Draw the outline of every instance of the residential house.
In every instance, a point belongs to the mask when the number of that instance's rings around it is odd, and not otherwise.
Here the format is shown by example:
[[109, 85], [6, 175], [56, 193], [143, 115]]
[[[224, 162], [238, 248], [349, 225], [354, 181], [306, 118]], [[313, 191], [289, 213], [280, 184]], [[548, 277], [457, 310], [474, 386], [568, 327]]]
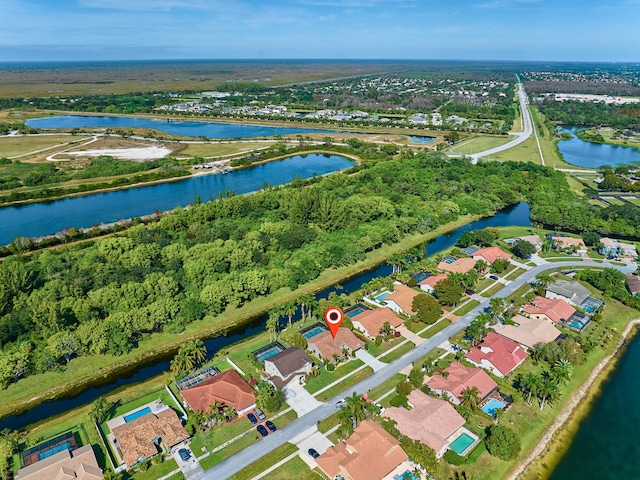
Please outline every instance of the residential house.
[[211, 377], [200, 383], [190, 388], [182, 390], [181, 394], [191, 409], [196, 412], [211, 412], [210, 406], [216, 402], [225, 406], [233, 407], [240, 416], [247, 413], [255, 407], [255, 397], [253, 389], [235, 370], [231, 369]]
[[449, 400], [455, 404], [460, 404], [464, 390], [474, 387], [478, 388], [480, 400], [484, 400], [497, 389], [497, 384], [485, 371], [480, 368], [472, 367], [464, 365], [459, 362], [452, 362], [444, 371], [445, 375], [439, 374], [432, 377], [425, 383], [436, 393], [446, 396]]
[[310, 356], [300, 347], [290, 347], [270, 357], [264, 361], [265, 372], [269, 376], [269, 380], [278, 387], [282, 387], [294, 379], [298, 379], [310, 373], [313, 366], [313, 362]]
[[575, 312], [576, 310], [564, 300], [560, 299], [553, 299], [537, 296], [536, 296], [529, 305], [524, 305], [523, 312], [531, 318], [545, 320], [553, 324], [567, 321]]
[[449, 402], [431, 397], [418, 390], [413, 390], [408, 397], [409, 404], [413, 407], [409, 410], [402, 407], [391, 407], [385, 410], [383, 415], [395, 421], [396, 427], [403, 435], [427, 445], [435, 451], [437, 457], [442, 456], [448, 448], [456, 433], [465, 423], [465, 419], [459, 414]]
[[332, 479], [340, 475], [346, 480], [382, 480], [397, 467], [408, 459], [407, 455], [402, 449], [396, 439], [375, 422], [369, 419], [361, 422], [352, 435], [343, 442], [331, 447], [316, 459], [318, 465]]
[[528, 242], [532, 244], [538, 252], [542, 249], [543, 243], [541, 239], [538, 235], [527, 235], [525, 236], [516, 237], [503, 240], [509, 245], [513, 245], [516, 241], [520, 240]]
[[385, 323], [389, 323], [393, 330], [403, 324], [403, 320], [396, 315], [390, 309], [384, 308], [375, 308], [377, 309], [367, 310], [352, 318], [352, 322], [355, 328], [373, 339], [375, 339], [379, 334]]
[[546, 290], [546, 297], [553, 299], [561, 299], [574, 306], [579, 306], [590, 297], [590, 292], [588, 289], [578, 282], [570, 282], [563, 280], [556, 280], [553, 284], [549, 285]]
[[395, 282], [393, 289], [394, 291], [383, 299], [382, 302], [386, 304], [386, 306], [396, 312], [411, 316], [416, 315], [412, 308], [412, 303], [414, 298], [421, 293], [405, 285]]
[[439, 282], [448, 278], [449, 273], [441, 273], [443, 274], [432, 275], [417, 283], [418, 286], [424, 291], [431, 294], [434, 293], [436, 284]]
[[333, 363], [338, 359], [343, 357], [346, 351], [348, 355], [364, 346], [364, 341], [357, 337], [347, 328], [338, 328], [335, 339], [330, 331], [325, 331], [308, 339], [308, 345], [307, 349], [320, 358], [327, 360]]
[[511, 320], [518, 325], [505, 325], [494, 327], [496, 332], [500, 335], [516, 342], [528, 349], [539, 343], [548, 343], [556, 340], [561, 333], [559, 330], [548, 321], [540, 318], [530, 318], [519, 315], [515, 315]]
[[476, 262], [473, 258], [467, 257], [463, 257], [465, 258], [460, 258], [450, 263], [444, 261], [439, 263], [437, 268], [443, 272], [454, 273], [459, 273], [464, 274], [470, 271], [475, 267]]
[[65, 449], [30, 465], [24, 467], [19, 470], [17, 480], [101, 480], [104, 478], [91, 445], [86, 445], [72, 450]]
[[629, 273], [626, 275], [627, 279], [626, 283], [629, 291], [632, 295], [636, 295], [636, 294], [640, 293], [640, 276], [632, 274], [633, 273]]
[[551, 236], [550, 238], [553, 242], [556, 247], [561, 250], [575, 252], [579, 254], [587, 253], [587, 248], [584, 242], [581, 238], [576, 238], [561, 236]]
[[169, 408], [156, 413], [148, 413], [112, 429], [116, 444], [127, 467], [131, 467], [138, 463], [155, 455], [160, 452], [160, 444], [163, 443], [170, 448], [188, 439], [190, 435], [185, 429], [175, 411]]
[[486, 369], [501, 378], [506, 376], [510, 373], [526, 359], [527, 353], [515, 342], [493, 332], [489, 332], [480, 346], [473, 348], [464, 355], [469, 361], [478, 366]]
[[476, 251], [472, 256], [474, 263], [481, 260], [489, 264], [493, 264], [498, 258], [508, 260], [513, 256], [498, 247], [487, 247]]
[[635, 245], [630, 243], [624, 243], [616, 239], [606, 237], [602, 237], [600, 240], [602, 247], [598, 250], [603, 254], [609, 256], [614, 256], [631, 259], [638, 259], [638, 254]]

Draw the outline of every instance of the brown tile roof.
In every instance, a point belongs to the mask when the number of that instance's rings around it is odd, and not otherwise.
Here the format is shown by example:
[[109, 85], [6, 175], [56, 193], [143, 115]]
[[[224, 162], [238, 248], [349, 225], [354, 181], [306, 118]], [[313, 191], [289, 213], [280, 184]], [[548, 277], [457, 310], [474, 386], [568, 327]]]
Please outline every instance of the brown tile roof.
[[60, 479], [87, 480], [103, 480], [103, 475], [102, 471], [99, 467], [91, 445], [87, 445], [71, 451], [67, 450], [62, 451], [42, 460], [21, 469], [18, 474], [19, 480], [56, 480]]
[[412, 305], [413, 299], [422, 293], [402, 284], [394, 284], [394, 292], [393, 292], [382, 300], [385, 301], [393, 301], [401, 308], [403, 312], [409, 315], [415, 315], [415, 313], [412, 309]]
[[373, 337], [377, 336], [385, 323], [388, 322], [394, 329], [403, 324], [403, 320], [396, 315], [389, 308], [378, 308], [376, 309], [368, 310], [358, 315], [352, 319], [352, 322], [359, 322], [365, 330]]
[[518, 366], [526, 358], [527, 354], [520, 346], [520, 345], [493, 332], [489, 332], [480, 346], [472, 349], [466, 353], [466, 358], [478, 364], [485, 360], [495, 367], [504, 377]]
[[229, 406], [235, 407], [236, 411], [241, 411], [255, 404], [255, 397], [253, 389], [235, 370], [232, 369], [216, 375], [195, 386], [181, 391], [182, 396], [187, 402], [192, 410], [199, 412], [210, 412], [210, 406], [216, 402]]
[[465, 424], [465, 420], [453, 407], [449, 402], [431, 397], [418, 390], [414, 390], [409, 395], [408, 400], [414, 407], [410, 410], [400, 407], [392, 407], [385, 410], [384, 415], [396, 421], [396, 427], [402, 434], [426, 444], [438, 454], [448, 445], [447, 439]]
[[552, 241], [560, 248], [564, 248], [575, 247], [578, 249], [586, 249], [586, 246], [583, 240], [579, 238], [565, 237], [557, 237], [553, 236], [555, 237], [551, 237]]
[[549, 299], [537, 295], [530, 305], [526, 305], [523, 309], [524, 312], [530, 315], [545, 315], [554, 322], [557, 323], [563, 320], [567, 320], [577, 311], [573, 307], [563, 300], [559, 299]]
[[338, 354], [339, 358], [343, 356], [342, 348], [347, 348], [352, 351], [356, 350], [364, 346], [364, 342], [353, 334], [348, 328], [339, 328], [334, 339], [330, 331], [325, 331], [311, 338], [308, 342], [310, 346], [314, 345], [323, 358], [328, 359], [332, 359], [334, 354]]
[[491, 264], [493, 264], [498, 258], [509, 259], [513, 256], [498, 247], [486, 247], [488, 248], [483, 248], [475, 252], [472, 257], [476, 261], [482, 259]]
[[182, 425], [177, 415], [170, 407], [156, 414], [149, 413], [113, 429], [112, 431], [118, 442], [125, 464], [129, 467], [133, 466], [141, 459], [145, 459], [155, 455], [158, 451], [153, 441], [160, 436], [165, 444], [171, 447], [189, 438], [189, 434]]
[[449, 264], [445, 262], [440, 262], [437, 268], [443, 271], [453, 273], [466, 273], [473, 269], [476, 263], [476, 261], [472, 258], [466, 257], [455, 260], [453, 263]]
[[506, 325], [495, 327], [497, 333], [505, 337], [523, 345], [529, 348], [538, 343], [548, 343], [554, 341], [561, 333], [558, 329], [545, 320], [525, 317], [520, 315], [516, 315], [511, 319], [519, 325]]
[[399, 445], [398, 441], [373, 420], [366, 420], [361, 422], [352, 435], [346, 441], [328, 449], [325, 453], [316, 459], [319, 466], [332, 478], [343, 470], [354, 480], [378, 480], [387, 475], [408, 458], [406, 454]]
[[301, 347], [290, 347], [268, 358], [265, 362], [269, 362], [275, 365], [277, 369], [282, 375], [283, 377], [287, 377], [296, 372], [302, 370], [307, 363], [313, 363], [311, 358]]
[[479, 391], [482, 400], [497, 387], [497, 383], [483, 370], [479, 368], [466, 366], [458, 362], [453, 362], [444, 371], [448, 373], [446, 377], [442, 375], [435, 375], [426, 383], [433, 389], [450, 392], [456, 398], [461, 399], [463, 390], [472, 387], [477, 387]]
[[431, 287], [433, 289], [435, 289], [435, 285], [439, 282], [448, 278], [448, 273], [441, 273], [443, 274], [433, 275], [419, 282], [418, 281], [418, 285], [427, 285]]

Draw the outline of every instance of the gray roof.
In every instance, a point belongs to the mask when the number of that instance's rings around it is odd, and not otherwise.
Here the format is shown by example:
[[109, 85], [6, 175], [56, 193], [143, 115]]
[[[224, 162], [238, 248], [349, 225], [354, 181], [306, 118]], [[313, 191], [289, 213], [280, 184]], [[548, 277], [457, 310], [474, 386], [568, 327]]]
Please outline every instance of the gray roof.
[[302, 370], [306, 364], [313, 362], [311, 358], [301, 347], [290, 347], [281, 352], [266, 359], [265, 362], [270, 362], [274, 364], [283, 377], [287, 377], [293, 373]]
[[555, 283], [548, 286], [546, 290], [567, 298], [575, 304], [579, 305], [590, 296], [590, 291], [578, 282], [570, 282], [563, 280], [557, 280]]
[[627, 285], [631, 293], [634, 295], [639, 292], [640, 292], [640, 276], [635, 275], [630, 273], [631, 274], [627, 274]]

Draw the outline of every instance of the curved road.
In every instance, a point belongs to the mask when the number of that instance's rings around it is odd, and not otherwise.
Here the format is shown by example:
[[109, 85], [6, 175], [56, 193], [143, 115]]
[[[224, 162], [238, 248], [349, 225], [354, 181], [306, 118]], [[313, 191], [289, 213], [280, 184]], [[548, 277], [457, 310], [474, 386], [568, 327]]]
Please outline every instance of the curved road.
[[[268, 454], [304, 431], [336, 412], [335, 404], [338, 400], [355, 392], [362, 394], [390, 378], [404, 368], [412, 364], [440, 345], [454, 335], [467, 327], [489, 304], [490, 298], [486, 298], [476, 307], [458, 320], [407, 353], [349, 389], [275, 432], [270, 434], [264, 439], [250, 446], [208, 470], [196, 479], [225, 479], [235, 474], [251, 463]], [[579, 267], [611, 267], [626, 273], [636, 270], [632, 267], [613, 265], [607, 262], [600, 264], [595, 264], [577, 261], [549, 263], [531, 268], [500, 290], [494, 297], [505, 298], [513, 293], [521, 286], [532, 281], [539, 273], [551, 270]], [[193, 480], [197, 477], [188, 477]]]

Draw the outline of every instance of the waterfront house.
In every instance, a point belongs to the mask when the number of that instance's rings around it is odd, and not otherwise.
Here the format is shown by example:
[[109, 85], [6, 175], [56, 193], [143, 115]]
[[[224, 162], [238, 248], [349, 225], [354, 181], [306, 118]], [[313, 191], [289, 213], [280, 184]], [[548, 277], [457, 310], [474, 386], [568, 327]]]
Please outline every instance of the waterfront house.
[[632, 274], [633, 273], [629, 273], [626, 275], [627, 279], [626, 283], [629, 291], [632, 295], [636, 295], [636, 294], [640, 293], [640, 276]]
[[431, 294], [435, 292], [435, 287], [437, 283], [449, 277], [448, 273], [443, 273], [439, 274], [430, 276], [419, 282], [416, 284], [425, 292]]
[[181, 394], [191, 409], [196, 412], [211, 412], [211, 406], [216, 402], [225, 406], [233, 407], [240, 416], [247, 413], [255, 407], [255, 397], [253, 389], [235, 370], [231, 369], [211, 377], [200, 383], [190, 388], [182, 390]]
[[518, 343], [528, 349], [539, 343], [548, 343], [554, 341], [559, 337], [561, 333], [550, 321], [539, 318], [530, 318], [520, 315], [516, 315], [511, 319], [517, 325], [499, 325], [494, 328], [497, 333], [502, 336]]
[[299, 380], [311, 372], [313, 366], [313, 362], [310, 356], [300, 347], [290, 347], [268, 358], [264, 362], [264, 367], [269, 380], [277, 387], [282, 387], [295, 379]]
[[452, 273], [458, 273], [465, 274], [474, 269], [476, 261], [472, 258], [468, 257], [463, 257], [450, 262], [443, 261], [438, 264], [438, 270], [445, 272]]
[[317, 465], [332, 479], [341, 476], [345, 479], [358, 480], [380, 480], [386, 477], [409, 458], [400, 446], [398, 441], [378, 424], [372, 420], [368, 419], [361, 422], [350, 437], [334, 446], [330, 447], [316, 459]]
[[481, 260], [489, 264], [493, 264], [498, 258], [508, 260], [513, 256], [498, 247], [488, 247], [477, 250], [471, 257], [474, 261], [474, 263]]
[[553, 242], [556, 248], [563, 251], [571, 252], [575, 252], [579, 254], [583, 254], [587, 252], [587, 248], [584, 242], [581, 238], [574, 238], [566, 236], [551, 236], [550, 238]]
[[618, 240], [606, 237], [602, 237], [599, 242], [603, 245], [599, 249], [600, 253], [609, 256], [613, 256], [637, 260], [638, 256], [635, 244], [625, 243]]
[[413, 299], [422, 293], [402, 284], [396, 282], [393, 287], [393, 292], [386, 296], [382, 301], [386, 306], [396, 312], [410, 316], [416, 315], [412, 308]]
[[385, 323], [389, 323], [392, 329], [395, 329], [404, 323], [394, 312], [386, 308], [375, 308], [377, 309], [367, 310], [352, 318], [353, 327], [362, 332], [372, 339], [375, 339], [380, 333]]
[[555, 298], [555, 299], [536, 296], [530, 304], [524, 306], [523, 311], [526, 315], [532, 318], [537, 319], [545, 320], [553, 324], [557, 324], [566, 321], [577, 311], [563, 299]]
[[328, 361], [334, 363], [339, 359], [345, 357], [345, 351], [347, 356], [348, 355], [364, 346], [364, 342], [353, 334], [348, 328], [338, 328], [335, 339], [330, 331], [325, 331], [308, 339], [308, 350], [320, 358]]
[[580, 306], [583, 302], [589, 298], [590, 294], [589, 290], [578, 282], [570, 282], [563, 280], [556, 280], [553, 284], [549, 285], [546, 290], [546, 298], [555, 299], [561, 299], [574, 306]]
[[506, 376], [510, 373], [526, 359], [527, 354], [518, 343], [508, 339], [493, 332], [489, 332], [481, 344], [468, 351], [465, 356], [467, 360], [476, 365], [486, 369], [501, 378]]
[[513, 245], [519, 240], [528, 242], [532, 244], [538, 252], [542, 249], [543, 243], [541, 239], [538, 235], [527, 235], [525, 236], [515, 237], [503, 240], [509, 245]]
[[444, 370], [445, 374], [436, 374], [425, 382], [435, 393], [445, 396], [454, 404], [460, 404], [464, 390], [474, 387], [478, 388], [480, 401], [484, 400], [497, 389], [497, 384], [485, 371], [480, 368], [466, 366], [459, 362], [453, 362]]
[[16, 479], [20, 480], [101, 480], [104, 478], [91, 445], [86, 445], [82, 447], [74, 449], [64, 449], [61, 451], [20, 469]]

